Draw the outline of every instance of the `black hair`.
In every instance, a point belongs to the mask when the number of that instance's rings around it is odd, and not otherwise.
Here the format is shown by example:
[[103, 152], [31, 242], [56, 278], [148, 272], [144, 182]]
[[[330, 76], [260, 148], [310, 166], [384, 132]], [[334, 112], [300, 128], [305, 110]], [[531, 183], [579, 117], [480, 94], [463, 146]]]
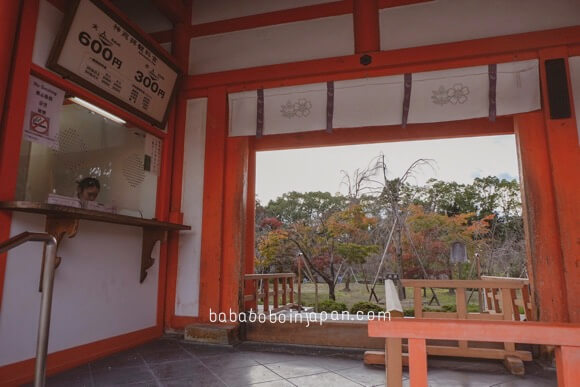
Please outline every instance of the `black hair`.
[[90, 187], [95, 187], [100, 190], [100, 183], [98, 179], [91, 177], [86, 177], [76, 183], [79, 191], [82, 192], [86, 189]]

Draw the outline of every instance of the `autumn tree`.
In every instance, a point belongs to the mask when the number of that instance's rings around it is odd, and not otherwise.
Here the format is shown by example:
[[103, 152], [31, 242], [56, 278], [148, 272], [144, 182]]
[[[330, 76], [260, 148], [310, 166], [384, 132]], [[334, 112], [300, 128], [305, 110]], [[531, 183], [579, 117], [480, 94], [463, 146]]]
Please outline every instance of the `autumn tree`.
[[[468, 255], [473, 257], [475, 252], [483, 250], [488, 242], [486, 238], [490, 232], [490, 224], [494, 216], [490, 215], [480, 220], [471, 220], [473, 213], [467, 213], [449, 216], [432, 212], [427, 212], [420, 206], [414, 205], [409, 208], [409, 215], [407, 219], [410, 233], [404, 241], [406, 247], [404, 274], [406, 278], [420, 278], [423, 274], [414, 262], [414, 257], [409, 251], [413, 248], [417, 249], [417, 253], [424, 258], [425, 265], [429, 276], [436, 277], [444, 274], [449, 278], [453, 278], [453, 267], [450, 261], [450, 252], [451, 244], [458, 241], [466, 244]], [[412, 242], [413, 247], [409, 246]]]
[[258, 248], [260, 254], [271, 259], [280, 259], [286, 256], [291, 256], [295, 257], [300, 253], [311, 270], [329, 285], [329, 298], [335, 300], [335, 288], [338, 269], [344, 263], [360, 261], [374, 251], [372, 247], [365, 248], [360, 242], [364, 231], [372, 227], [374, 220], [366, 216], [359, 206], [347, 204], [347, 200], [341, 195], [334, 196], [327, 193], [313, 192], [303, 194], [292, 192], [270, 203], [265, 211], [273, 215], [277, 213], [277, 219], [281, 220], [282, 227], [271, 231], [258, 241]]

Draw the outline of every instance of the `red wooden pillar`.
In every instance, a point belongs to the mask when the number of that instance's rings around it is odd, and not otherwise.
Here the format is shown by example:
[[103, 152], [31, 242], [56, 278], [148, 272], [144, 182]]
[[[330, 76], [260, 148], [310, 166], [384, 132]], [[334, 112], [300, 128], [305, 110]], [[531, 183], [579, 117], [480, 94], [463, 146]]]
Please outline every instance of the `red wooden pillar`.
[[561, 236], [558, 223], [552, 171], [547, 144], [546, 128], [542, 112], [534, 112], [515, 116], [515, 130], [518, 147], [522, 193], [523, 210], [528, 258], [528, 271], [532, 287], [535, 304], [539, 311], [539, 320], [544, 321], [569, 321], [562, 251], [560, 243]]
[[11, 70], [13, 58], [15, 37], [17, 32], [18, 21], [20, 14], [21, 1], [10, 0], [0, 2], [0, 117], [3, 117], [4, 106], [9, 77]]
[[223, 220], [222, 224], [223, 230], [221, 288], [221, 296], [220, 303], [221, 311], [227, 312], [231, 311], [238, 313], [243, 302], [243, 278], [245, 266], [245, 252], [246, 240], [245, 236], [247, 211], [246, 213], [248, 178], [249, 150], [249, 141], [247, 137], [231, 137], [226, 139], [223, 208]]
[[220, 310], [220, 281], [222, 269], [221, 265], [222, 251], [224, 185], [226, 140], [227, 134], [227, 96], [225, 87], [216, 87], [208, 90], [208, 101], [206, 131], [204, 171], [204, 182], [202, 228], [200, 275], [199, 321], [209, 321], [209, 311], [215, 312]]
[[[244, 274], [252, 274], [254, 271], [255, 247], [255, 190], [256, 168], [256, 155], [254, 143], [254, 136], [248, 139], [249, 154], [248, 152], [248, 170], [246, 214], [245, 244], [244, 248], [245, 252], [245, 257]], [[247, 281], [245, 294], [254, 294], [256, 289], [256, 281]], [[245, 306], [246, 310], [257, 308], [257, 298], [256, 300], [247, 302]]]
[[[182, 223], [184, 215], [181, 211], [185, 128], [187, 113], [187, 101], [182, 94], [178, 92], [172, 118], [169, 122], [169, 132], [164, 144], [164, 173], [159, 180], [160, 187], [158, 191], [161, 195], [158, 205], [158, 214], [172, 222]], [[177, 287], [177, 277], [179, 254], [179, 232], [169, 232], [165, 248], [162, 248], [162, 255], [160, 265], [160, 284], [165, 286], [160, 292], [165, 294], [164, 304], [158, 305], [165, 310], [165, 326], [172, 326], [171, 320], [175, 315], [175, 303]], [[188, 69], [190, 39], [189, 28], [191, 17], [191, 2], [184, 6], [184, 14], [181, 21], [174, 24], [172, 39], [172, 53], [184, 71]]]
[[[580, 300], [578, 296], [580, 292], [580, 223], [578, 219], [580, 211], [580, 176], [577, 169], [580, 164], [580, 149], [574, 107], [568, 62], [568, 49], [564, 47], [540, 50], [540, 70], [543, 95], [544, 116], [547, 138], [547, 144], [554, 185], [555, 202], [563, 260], [563, 271], [565, 278], [568, 311], [570, 322], [580, 322]], [[564, 58], [568, 83], [568, 95], [563, 97], [570, 101], [571, 117], [563, 119], [551, 119], [547, 93], [548, 88], [545, 70], [545, 59]]]
[[[0, 200], [13, 200], [15, 192], [18, 174], [18, 165], [27, 96], [29, 78], [39, 5], [38, 0], [16, 1], [0, 1], [0, 25], [2, 50], [0, 50], [0, 65], [3, 69], [0, 73], [0, 81], [8, 87], [0, 89], [3, 100], [0, 110], [3, 114], [0, 118]], [[7, 240], [10, 234], [11, 218], [11, 213], [6, 211], [0, 211], [0, 240]], [[6, 267], [6, 254], [0, 254], [0, 307], [2, 300], [3, 286]], [[17, 39], [14, 39], [16, 25], [20, 26], [17, 32]], [[23, 7], [20, 13], [20, 3]], [[8, 48], [12, 45], [12, 49]]]
[[380, 50], [380, 34], [378, 0], [354, 0], [353, 7], [355, 49], [355, 53], [360, 53], [371, 52]]

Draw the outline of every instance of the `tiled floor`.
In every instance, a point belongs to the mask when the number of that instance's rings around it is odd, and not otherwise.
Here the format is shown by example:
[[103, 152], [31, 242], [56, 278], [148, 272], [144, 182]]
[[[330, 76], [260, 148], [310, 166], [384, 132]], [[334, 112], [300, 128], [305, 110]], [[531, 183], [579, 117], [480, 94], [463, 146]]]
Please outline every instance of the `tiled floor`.
[[[330, 351], [294, 350], [290, 352], [265, 352], [267, 348], [250, 345], [242, 345], [236, 348], [190, 344], [175, 338], [163, 338], [128, 351], [110, 356], [49, 378], [47, 386], [106, 386], [119, 385], [142, 386], [238, 386], [253, 385], [257, 387], [324, 386], [368, 386], [385, 385], [385, 372], [383, 367], [366, 367], [360, 359], [342, 358]], [[536, 387], [557, 385], [555, 371], [543, 369], [534, 363], [526, 363], [526, 377], [511, 376], [499, 361], [471, 361], [438, 358], [429, 360], [429, 382], [431, 387], [453, 387], [457, 386], [472, 387]], [[408, 379], [403, 384], [408, 387]]]

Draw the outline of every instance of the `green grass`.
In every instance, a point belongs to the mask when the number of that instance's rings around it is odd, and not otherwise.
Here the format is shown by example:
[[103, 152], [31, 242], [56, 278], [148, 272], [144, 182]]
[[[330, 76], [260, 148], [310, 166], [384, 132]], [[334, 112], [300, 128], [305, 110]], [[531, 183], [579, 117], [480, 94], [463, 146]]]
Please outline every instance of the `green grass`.
[[[369, 293], [364, 284], [350, 283], [351, 291], [344, 291], [344, 284], [338, 284], [335, 289], [336, 301], [345, 303], [349, 309], [356, 303], [369, 300]], [[449, 294], [448, 289], [434, 289], [441, 304], [439, 307], [434, 301], [431, 305], [427, 305], [432, 295], [430, 290], [427, 291], [427, 297], [423, 299], [424, 310], [441, 311], [451, 311], [455, 305], [455, 294]], [[314, 284], [302, 284], [301, 295], [303, 305], [313, 306], [315, 302], [315, 289]], [[413, 288], [406, 288], [407, 299], [401, 300], [402, 305], [405, 310], [413, 310]], [[324, 283], [318, 283], [319, 303], [328, 299], [328, 285]], [[468, 306], [468, 312], [474, 312], [478, 311], [478, 292], [474, 291]], [[384, 285], [376, 284], [375, 291], [380, 301], [379, 305], [384, 306]], [[298, 302], [297, 295], [297, 286], [295, 286], [295, 302]], [[468, 299], [471, 292], [467, 290], [466, 297]], [[374, 296], [371, 302], [376, 303]], [[373, 286], [369, 284], [369, 289]]]

